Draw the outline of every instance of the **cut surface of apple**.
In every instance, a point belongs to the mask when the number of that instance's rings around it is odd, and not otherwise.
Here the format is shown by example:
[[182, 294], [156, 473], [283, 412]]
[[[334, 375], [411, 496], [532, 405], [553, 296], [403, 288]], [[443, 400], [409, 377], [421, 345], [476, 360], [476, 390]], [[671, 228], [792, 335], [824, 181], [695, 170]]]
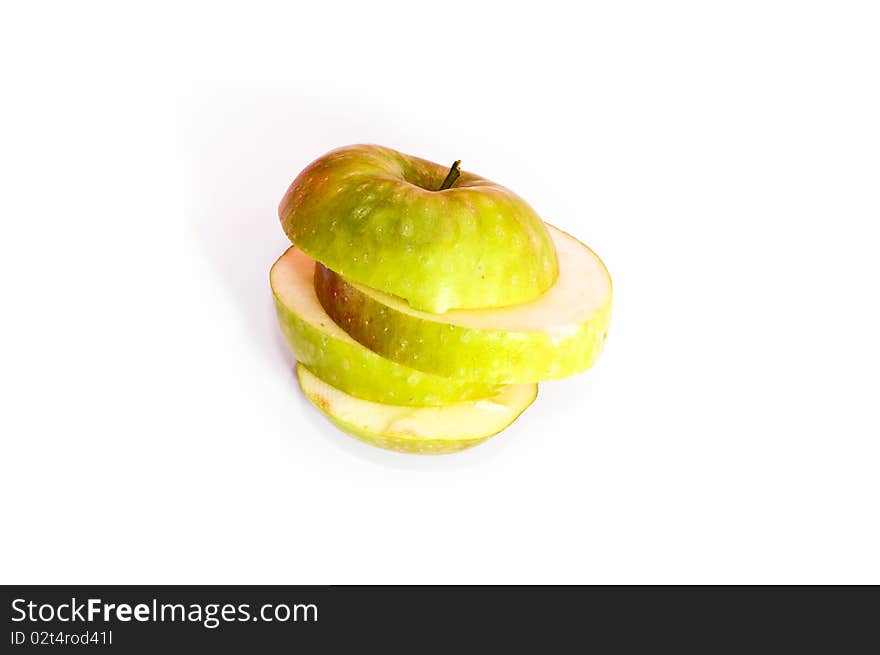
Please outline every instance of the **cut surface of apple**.
[[537, 384], [509, 385], [490, 398], [457, 403], [440, 407], [410, 407], [376, 403], [351, 396], [322, 380], [300, 362], [297, 366], [297, 373], [302, 389], [311, 402], [344, 431], [373, 445], [396, 451], [423, 454], [440, 454], [456, 452], [476, 445], [506, 428], [532, 403], [537, 395]]
[[603, 263], [589, 248], [561, 230], [547, 225], [559, 260], [559, 276], [553, 286], [536, 300], [515, 306], [483, 310], [452, 310], [442, 314], [433, 314], [415, 309], [401, 299], [349, 280], [319, 264], [315, 274], [315, 289], [322, 305], [333, 319], [358, 341], [377, 353], [412, 368], [443, 376], [495, 383], [524, 383], [564, 377], [588, 369], [601, 352], [610, 321], [612, 289], [610, 277]]
[[442, 188], [450, 167], [373, 145], [354, 145], [333, 150], [310, 164], [293, 180], [278, 209], [282, 225], [291, 242], [315, 259], [352, 280], [406, 299], [412, 307], [441, 313], [450, 308], [499, 307], [535, 300], [555, 282], [558, 270], [553, 244], [541, 219], [524, 200], [505, 187], [468, 172], [461, 172], [449, 188]]
[[497, 386], [480, 382], [450, 379], [418, 371], [387, 359], [366, 348], [351, 337], [328, 316], [315, 295], [314, 282], [315, 261], [292, 246], [272, 266], [270, 277], [278, 321], [285, 338], [297, 359], [305, 364], [317, 375], [350, 395], [373, 401], [398, 405], [443, 405], [464, 400], [490, 397], [498, 392]]

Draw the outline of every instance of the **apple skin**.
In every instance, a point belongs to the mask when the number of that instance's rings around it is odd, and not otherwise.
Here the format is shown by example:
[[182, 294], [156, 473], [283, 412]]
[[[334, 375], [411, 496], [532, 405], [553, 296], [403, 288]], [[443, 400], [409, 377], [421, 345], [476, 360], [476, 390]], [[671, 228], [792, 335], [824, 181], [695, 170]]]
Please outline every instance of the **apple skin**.
[[[552, 291], [540, 299], [527, 305], [482, 311], [452, 312], [445, 315], [435, 315], [414, 310], [397, 299], [351, 282], [320, 264], [315, 268], [315, 293], [329, 316], [349, 334], [369, 349], [406, 366], [437, 375], [500, 384], [529, 383], [565, 377], [588, 369], [601, 354], [611, 317], [611, 282], [604, 264], [589, 248], [556, 228], [552, 228], [557, 247], [583, 258], [573, 271], [568, 268], [568, 258], [560, 255], [561, 278], [573, 287], [596, 286], [595, 303], [571, 320], [555, 328], [549, 316], [546, 329], [534, 324], [526, 329], [492, 329], [493, 318], [503, 314], [509, 316], [529, 312], [529, 317], [541, 319], [541, 311], [551, 300]], [[453, 322], [456, 316], [475, 313], [485, 318], [480, 327], [468, 326]], [[554, 306], [568, 309], [565, 298]]]
[[450, 189], [438, 190], [450, 168], [375, 145], [354, 145], [333, 150], [311, 163], [293, 181], [280, 204], [279, 214], [283, 228], [292, 242], [307, 254], [347, 278], [407, 300], [412, 307], [440, 314], [452, 308], [485, 308], [520, 304], [537, 298], [553, 284], [559, 271], [555, 250], [542, 220], [524, 200], [504, 187], [464, 171]]
[[[534, 401], [539, 387], [535, 384], [503, 387], [494, 400], [505, 398], [508, 404], [497, 404], [493, 409], [487, 409], [481, 405], [490, 401], [470, 401], [439, 407], [404, 408], [379, 404], [349, 397], [311, 372], [301, 361], [297, 365], [297, 375], [304, 394], [315, 406], [341, 430], [373, 446], [404, 453], [428, 455], [448, 454], [458, 452], [482, 443], [510, 426]], [[365, 425], [366, 421], [355, 422], [341, 417], [337, 407], [341, 404], [347, 405], [350, 413], [352, 405], [359, 407], [357, 412], [362, 418], [368, 415], [379, 425], [373, 429]], [[481, 426], [456, 436], [438, 435], [436, 428], [462, 429], [474, 414], [482, 414]], [[431, 418], [421, 423], [432, 422], [434, 436], [428, 437], [417, 433], [411, 416], [428, 414]], [[402, 417], [398, 416], [401, 409], [411, 409]], [[401, 418], [405, 424], [395, 427]]]
[[274, 265], [269, 273], [278, 322], [287, 343], [298, 360], [306, 364], [322, 380], [355, 397], [386, 404], [424, 406], [444, 405], [456, 402], [490, 397], [498, 392], [498, 386], [481, 382], [450, 379], [429, 374], [398, 364], [371, 351], [350, 337], [328, 317], [315, 296], [313, 281], [315, 262], [292, 246]]

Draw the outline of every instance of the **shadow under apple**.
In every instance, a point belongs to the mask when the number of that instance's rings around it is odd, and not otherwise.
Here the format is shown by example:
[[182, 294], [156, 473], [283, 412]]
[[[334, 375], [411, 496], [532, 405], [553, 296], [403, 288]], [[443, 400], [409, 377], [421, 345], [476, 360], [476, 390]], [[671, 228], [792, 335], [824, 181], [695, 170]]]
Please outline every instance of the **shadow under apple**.
[[[222, 83], [196, 91], [180, 115], [180, 140], [191, 186], [192, 228], [201, 251], [217, 275], [217, 284], [225, 289], [240, 312], [249, 335], [267, 361], [296, 390], [290, 390], [306, 405], [292, 372], [294, 360], [276, 323], [268, 278], [270, 266], [290, 244], [277, 218], [277, 206], [290, 182], [304, 166], [327, 151], [346, 143], [375, 142], [394, 146], [407, 140], [398, 127], [388, 126], [382, 116], [359, 106], [357, 113], [351, 111], [353, 101], [327, 90], [311, 95], [322, 98], [319, 103], [301, 90], [288, 92], [256, 83]], [[460, 467], [466, 461], [473, 464], [497, 450], [500, 445], [490, 443], [507, 437], [499, 436], [479, 448], [450, 457], [423, 458], [385, 451], [362, 443], [338, 431], [314, 409], [306, 420], [323, 434], [333, 433], [332, 443], [360, 459], [395, 468], [441, 471]]]

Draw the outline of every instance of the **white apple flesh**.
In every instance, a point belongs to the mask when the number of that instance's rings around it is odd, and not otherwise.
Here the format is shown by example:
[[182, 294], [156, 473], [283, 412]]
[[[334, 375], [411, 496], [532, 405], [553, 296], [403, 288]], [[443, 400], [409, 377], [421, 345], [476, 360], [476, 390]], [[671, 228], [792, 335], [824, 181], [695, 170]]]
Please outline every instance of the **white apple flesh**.
[[302, 389], [311, 402], [344, 431], [373, 445], [401, 452], [424, 454], [442, 454], [460, 451], [478, 444], [506, 428], [532, 403], [537, 395], [537, 384], [508, 385], [492, 398], [456, 403], [441, 407], [412, 407], [381, 404], [353, 397], [326, 383], [309, 371], [307, 367], [299, 362], [297, 371]]

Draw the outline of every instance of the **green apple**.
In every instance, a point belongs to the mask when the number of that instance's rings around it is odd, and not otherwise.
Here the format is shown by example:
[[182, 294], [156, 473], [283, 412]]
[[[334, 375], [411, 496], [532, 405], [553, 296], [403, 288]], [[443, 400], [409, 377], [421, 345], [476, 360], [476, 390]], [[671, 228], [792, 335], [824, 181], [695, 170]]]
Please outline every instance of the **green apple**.
[[612, 289], [610, 278], [601, 260], [587, 247], [569, 235], [548, 225], [559, 261], [559, 276], [554, 285], [535, 301], [515, 306], [484, 310], [454, 310], [438, 315], [414, 309], [402, 300], [350, 280], [321, 265], [316, 268], [315, 287], [318, 298], [328, 314], [354, 338], [372, 350], [401, 364], [436, 375], [494, 383], [523, 383], [563, 377], [582, 371], [592, 365], [602, 349], [610, 320]]
[[537, 394], [537, 384], [508, 385], [491, 398], [457, 403], [441, 407], [411, 407], [376, 403], [351, 396], [322, 380], [300, 362], [296, 367], [302, 389], [311, 402], [343, 430], [373, 445], [402, 452], [426, 454], [441, 454], [459, 451], [478, 444], [506, 428], [533, 402]]
[[508, 306], [534, 300], [552, 286], [559, 274], [555, 250], [544, 224], [532, 208], [513, 192], [474, 174], [453, 169], [376, 145], [354, 145], [331, 151], [306, 167], [291, 184], [278, 208], [284, 231], [297, 247], [332, 270], [351, 280], [405, 299], [414, 308], [441, 314], [451, 308], [482, 308]]
[[329, 317], [316, 298], [313, 281], [315, 268], [314, 260], [292, 247], [271, 267], [270, 278], [279, 324], [286, 339], [297, 359], [310, 367], [315, 374], [351, 395], [372, 401], [402, 405], [441, 405], [466, 400], [490, 397], [499, 391], [495, 385], [479, 382], [450, 379], [424, 373], [396, 363], [371, 351], [354, 340]]

